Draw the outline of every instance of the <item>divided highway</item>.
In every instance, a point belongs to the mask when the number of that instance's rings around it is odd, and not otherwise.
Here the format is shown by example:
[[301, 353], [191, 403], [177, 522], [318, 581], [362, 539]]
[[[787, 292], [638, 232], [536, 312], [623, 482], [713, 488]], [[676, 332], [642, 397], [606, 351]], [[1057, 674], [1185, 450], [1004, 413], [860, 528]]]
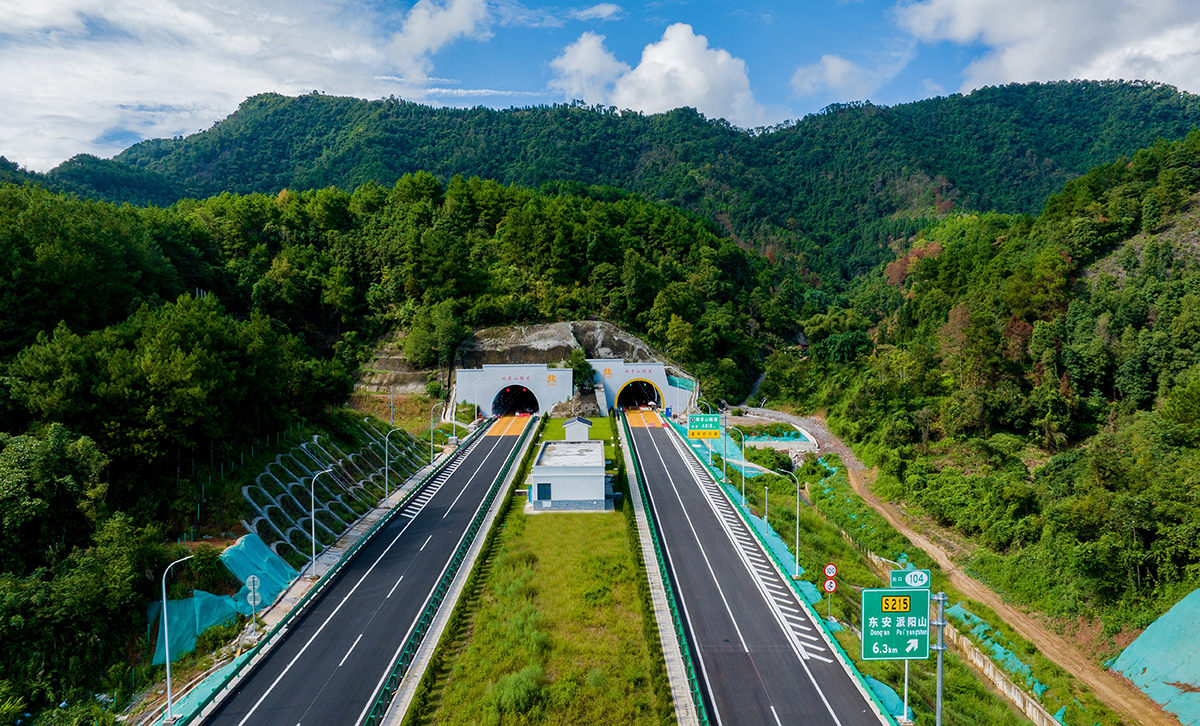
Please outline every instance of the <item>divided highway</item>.
[[742, 725], [871, 726], [886, 724], [821, 635], [820, 629], [762, 550], [752, 534], [714, 482], [654, 413], [631, 412], [628, 417], [633, 445], [641, 465], [653, 513], [661, 534], [670, 575], [685, 619], [689, 645], [696, 658], [710, 720], [722, 726]]
[[353, 726], [362, 720], [471, 521], [530, 419], [504, 416], [431, 482], [345, 566], [341, 574], [224, 702], [203, 723], [215, 726]]

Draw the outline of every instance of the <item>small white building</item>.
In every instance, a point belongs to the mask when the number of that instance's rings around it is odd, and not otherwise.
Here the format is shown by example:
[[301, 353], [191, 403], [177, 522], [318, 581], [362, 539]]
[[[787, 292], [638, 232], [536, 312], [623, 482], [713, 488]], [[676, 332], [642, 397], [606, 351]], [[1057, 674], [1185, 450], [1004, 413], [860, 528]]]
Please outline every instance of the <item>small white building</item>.
[[605, 477], [604, 441], [554, 441], [544, 442], [535, 460], [528, 481], [528, 499], [527, 510], [604, 511], [607, 507], [607, 489]]
[[592, 422], [585, 418], [581, 417], [575, 417], [565, 421], [563, 425], [566, 441], [586, 441], [589, 439], [590, 429]]

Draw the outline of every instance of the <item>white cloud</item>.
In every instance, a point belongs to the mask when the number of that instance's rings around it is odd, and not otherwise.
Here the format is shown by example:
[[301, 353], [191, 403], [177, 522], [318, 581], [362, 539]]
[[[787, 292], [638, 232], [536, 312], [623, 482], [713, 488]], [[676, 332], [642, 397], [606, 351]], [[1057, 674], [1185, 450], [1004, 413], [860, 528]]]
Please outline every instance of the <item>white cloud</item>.
[[988, 84], [1078, 78], [1114, 79], [1119, 78], [1163, 81], [1194, 92], [1200, 90], [1200, 5], [1186, 0], [929, 0], [896, 6], [898, 22], [918, 39], [929, 42], [950, 41], [960, 44], [980, 43], [990, 49], [965, 68], [963, 92]]
[[845, 101], [864, 100], [900, 73], [915, 55], [915, 43], [889, 51], [878, 51], [872, 59], [874, 63], [869, 67], [832, 54], [823, 55], [819, 62], [798, 68], [791, 78], [792, 89], [798, 96], [806, 96], [821, 92], [830, 92]]
[[798, 68], [791, 78], [792, 89], [799, 95], [805, 96], [827, 89], [843, 94], [847, 100], [862, 100], [879, 86], [870, 71], [862, 66], [835, 55], [825, 54], [818, 63]]
[[445, 97], [466, 98], [489, 97], [539, 97], [545, 94], [535, 91], [522, 91], [491, 89], [461, 89], [437, 87], [424, 89], [424, 94], [428, 97]]
[[691, 25], [677, 23], [667, 28], [660, 41], [645, 46], [639, 65], [633, 68], [617, 60], [603, 45], [604, 37], [587, 31], [550, 64], [556, 75], [549, 86], [564, 93], [568, 99], [581, 98], [590, 103], [608, 103], [621, 108], [653, 113], [659, 113], [683, 106], [691, 106], [710, 117], [721, 117], [741, 126], [757, 126], [768, 122], [769, 112], [756, 102], [750, 86], [745, 62], [723, 49], [709, 47], [706, 36], [694, 34]]
[[265, 92], [297, 94], [315, 90], [372, 99], [394, 93], [413, 99], [454, 95], [445, 91], [426, 93], [427, 84], [449, 82], [430, 77], [432, 55], [458, 39], [487, 37], [490, 11], [484, 0], [420, 0], [406, 13], [388, 14], [373, 4], [342, 0], [224, 0], [220, 3], [158, 0], [0, 0], [0, 132], [0, 153], [28, 168], [43, 171], [80, 152], [110, 157], [138, 139], [191, 134], [232, 113], [247, 96]]
[[463, 37], [487, 38], [490, 34], [486, 27], [488, 9], [485, 0], [448, 0], [443, 4], [436, 4], [430, 0], [418, 0], [405, 18], [402, 29], [389, 44], [389, 50], [392, 60], [407, 80], [415, 84], [423, 82], [432, 66], [429, 56], [451, 42]]
[[603, 21], [614, 20], [622, 16], [623, 12], [622, 8], [618, 5], [611, 3], [602, 3], [572, 12], [570, 16], [578, 20], [599, 20]]
[[561, 55], [554, 59], [550, 64], [556, 75], [549, 85], [551, 89], [561, 92], [569, 100], [581, 99], [589, 103], [605, 103], [609, 101], [611, 86], [619, 77], [629, 71], [630, 67], [616, 59], [602, 44], [606, 37], [589, 31], [582, 34], [577, 41], [566, 47]]

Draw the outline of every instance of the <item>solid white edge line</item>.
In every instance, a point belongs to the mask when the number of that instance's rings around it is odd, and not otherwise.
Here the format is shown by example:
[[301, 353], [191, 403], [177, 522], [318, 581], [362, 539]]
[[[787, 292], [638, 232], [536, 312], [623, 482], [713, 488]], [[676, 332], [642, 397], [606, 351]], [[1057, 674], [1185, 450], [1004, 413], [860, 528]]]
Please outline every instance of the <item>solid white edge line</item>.
[[[892, 722], [889, 716], [884, 714], [882, 709], [867, 691], [863, 680], [856, 676], [848, 654], [844, 657], [838, 656], [839, 650], [834, 648], [831, 637], [818, 621], [819, 616], [809, 603], [796, 595], [796, 601], [800, 603], [804, 612], [815, 627], [820, 636], [852, 682], [860, 693], [866, 703], [870, 707], [883, 726], [891, 726]], [[737, 507], [727, 492], [721, 487], [721, 497], [738, 513]], [[762, 542], [756, 540], [758, 548], [765, 556], [767, 552]], [[802, 662], [806, 671], [815, 684], [815, 680], [807, 665]], [[824, 695], [818, 686], [818, 690], [828, 709], [829, 705]], [[677, 443], [680, 437], [676, 433], [674, 437]], [[743, 520], [743, 526], [749, 527], [748, 523]], [[779, 570], [775, 570], [780, 576], [784, 576]]]
[[268, 688], [239, 722], [237, 726], [243, 726], [296, 662], [311, 645], [347, 601], [411, 525], [415, 520], [416, 516], [424, 509], [424, 504], [416, 508], [412, 518], [401, 529], [376, 560], [368, 569], [350, 591], [330, 614], [321, 625]]
[[344, 656], [338, 665], [339, 668], [343, 665], [350, 655], [358, 643], [361, 639], [363, 635], [361, 632]]
[[[809, 654], [807, 650], [783, 620], [782, 613], [778, 608], [778, 604], [769, 595], [759, 578], [752, 577], [785, 635], [786, 639], [797, 653], [801, 665], [831, 716], [836, 726], [842, 726], [840, 719], [827, 698], [808, 665], [807, 660], [813, 658], [829, 663], [824, 657]], [[749, 571], [750, 566], [748, 558], [744, 552], [735, 546], [735, 550]], [[705, 495], [705, 497], [713, 511], [717, 511], [717, 505]], [[693, 477], [698, 485], [703, 485], [700, 478], [693, 470]], [[672, 439], [677, 449], [681, 447], [677, 436]], [[721, 499], [732, 507], [732, 502], [724, 495]], [[747, 524], [743, 523], [744, 527], [748, 528]], [[831, 646], [830, 651], [832, 656], [833, 651]], [[759, 548], [763, 547], [760, 541]], [[782, 573], [776, 576], [783, 577]], [[851, 678], [857, 683], [857, 679]]]
[[[379, 692], [391, 671], [420, 618], [420, 614], [424, 611], [436, 590], [438, 584], [444, 576], [451, 563], [453, 553], [466, 537], [467, 531], [465, 528], [454, 548], [450, 550], [451, 556], [447, 558], [446, 563], [430, 591], [405, 635], [385, 669], [382, 676], [355, 723], [357, 726], [363, 722], [372, 707]], [[481, 468], [490, 458], [504, 437], [496, 436], [497, 442], [487, 454], [477, 469]], [[476, 514], [483, 507], [483, 500], [477, 509]]]
[[[707, 667], [702, 653], [698, 645], [694, 649], [694, 654], [696, 658], [710, 696], [713, 690]], [[667, 563], [675, 582], [680, 582], [665, 538], [660, 538], [661, 547], [666, 553]], [[679, 606], [683, 611], [683, 618], [690, 625], [691, 621], [685, 598], [681, 590], [675, 589], [674, 594], [678, 601]], [[648, 487], [646, 487], [647, 500], [651, 508], [656, 529], [662, 530], [658, 523], [662, 521]], [[713, 715], [717, 725], [721, 726], [722, 722], [719, 709], [714, 699], [711, 704]], [[632, 425], [629, 440], [632, 454], [636, 457], [637, 446], [633, 439]], [[686, 646], [686, 632], [683, 639]], [[668, 576], [664, 572], [664, 577]]]
[[681, 505], [682, 510], [701, 554], [704, 559], [713, 581], [717, 588], [719, 594], [746, 653], [750, 652], [747, 644], [742, 634], [713, 567], [707, 555], [706, 551], [687, 510], [683, 505], [681, 496], [658, 445], [651, 436], [651, 442], [663, 465], [663, 469]]

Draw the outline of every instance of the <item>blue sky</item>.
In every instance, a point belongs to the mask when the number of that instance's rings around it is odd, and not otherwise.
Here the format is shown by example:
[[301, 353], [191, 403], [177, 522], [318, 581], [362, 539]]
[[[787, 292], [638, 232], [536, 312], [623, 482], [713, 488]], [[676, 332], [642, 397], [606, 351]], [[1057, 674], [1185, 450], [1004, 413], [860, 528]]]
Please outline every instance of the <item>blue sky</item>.
[[229, 115], [248, 95], [270, 91], [293, 94], [314, 90], [373, 99], [393, 95], [433, 105], [519, 107], [577, 99], [655, 114], [685, 104], [748, 129], [800, 118], [831, 103], [864, 100], [890, 105], [1002, 83], [1073, 78], [1135, 78], [1165, 82], [1200, 93], [1200, 4], [1192, 0], [757, 0], [735, 3], [695, 0], [645, 2], [543, 2], [539, 0], [212, 0], [0, 0], [0, 153], [30, 169], [46, 170], [78, 152], [110, 156], [141, 139], [192, 134]]

